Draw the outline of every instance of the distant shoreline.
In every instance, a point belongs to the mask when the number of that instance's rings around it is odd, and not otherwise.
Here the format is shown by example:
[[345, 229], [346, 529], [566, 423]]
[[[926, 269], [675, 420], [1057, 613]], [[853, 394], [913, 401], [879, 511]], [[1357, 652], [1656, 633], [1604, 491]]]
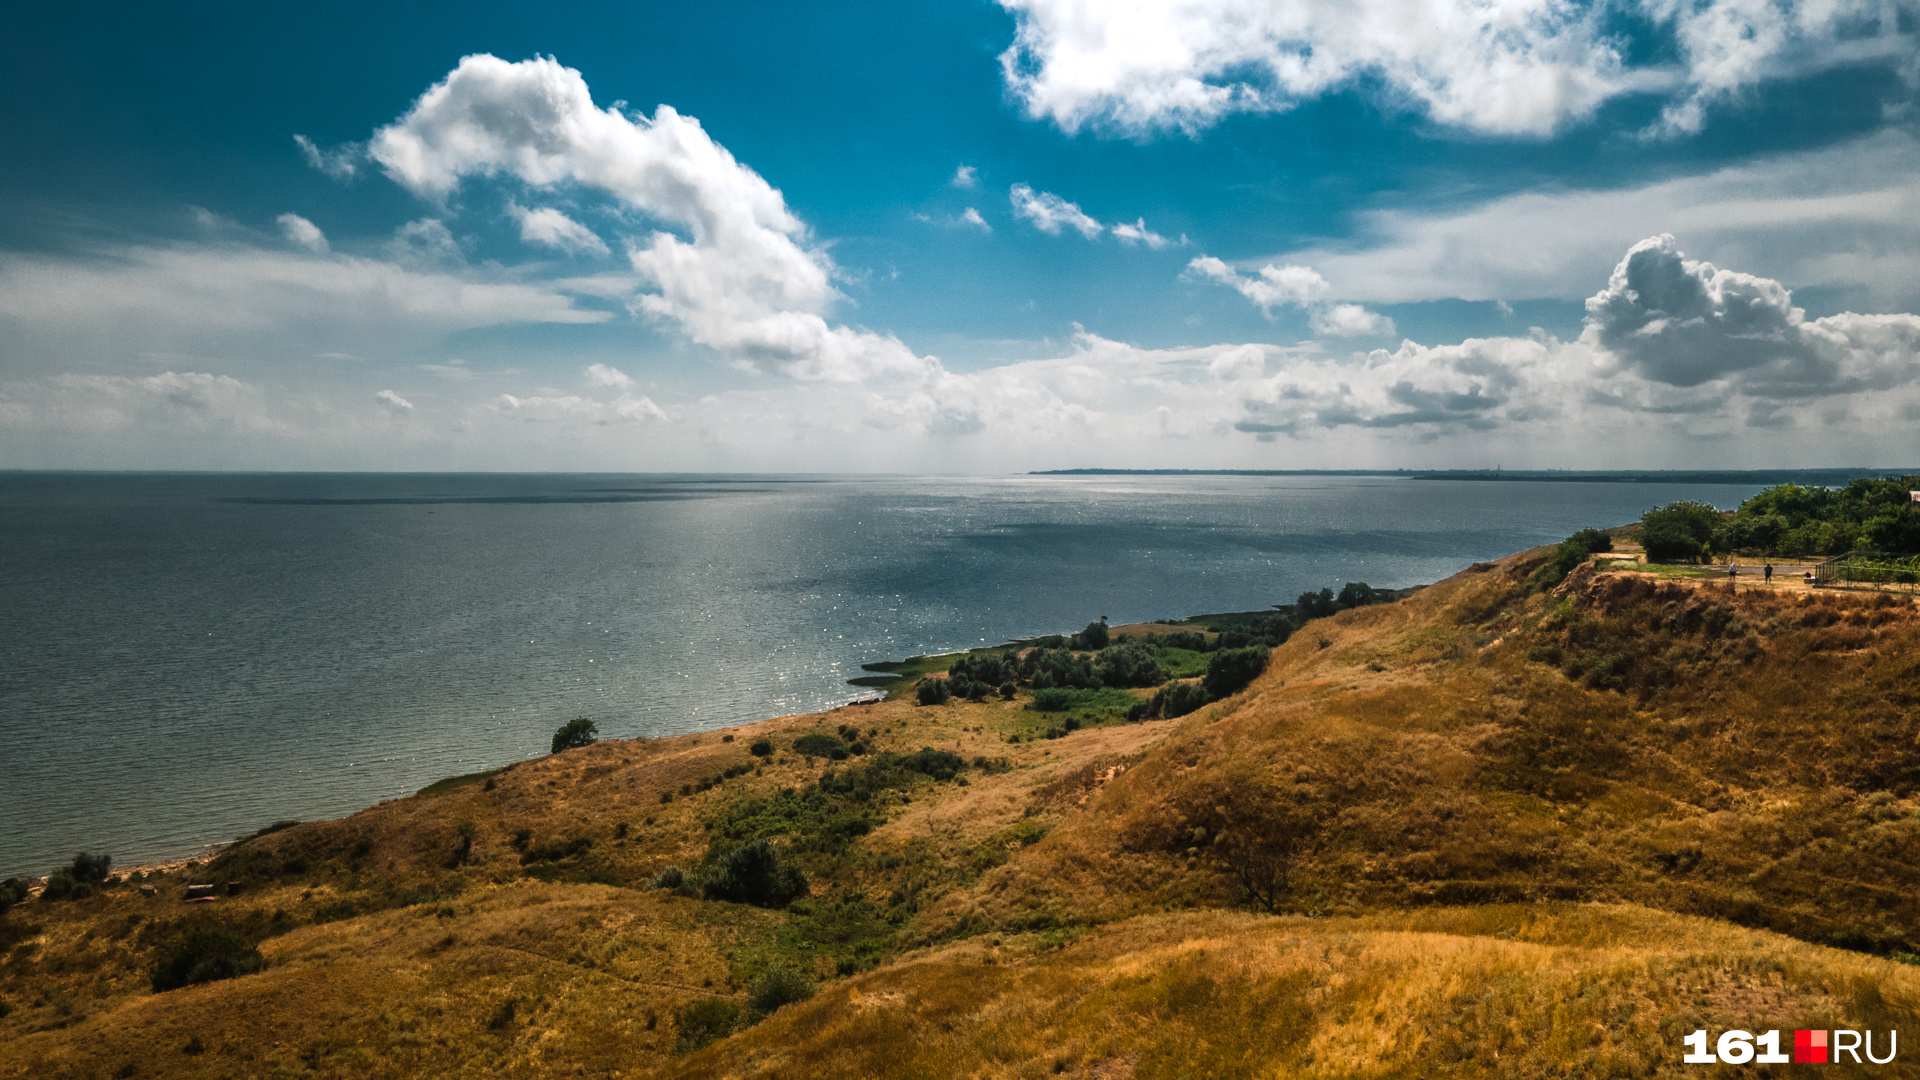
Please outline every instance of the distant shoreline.
[[1882, 468], [1755, 470], [1702, 470], [1680, 471], [1636, 470], [1418, 470], [1406, 469], [1340, 470], [1150, 469], [1080, 468], [1030, 471], [1027, 476], [1087, 476], [1374, 477], [1423, 480], [1667, 484], [1726, 484], [1731, 485], [1795, 483], [1812, 486], [1839, 486], [1862, 476], [1898, 477], [1920, 475], [1920, 468]]

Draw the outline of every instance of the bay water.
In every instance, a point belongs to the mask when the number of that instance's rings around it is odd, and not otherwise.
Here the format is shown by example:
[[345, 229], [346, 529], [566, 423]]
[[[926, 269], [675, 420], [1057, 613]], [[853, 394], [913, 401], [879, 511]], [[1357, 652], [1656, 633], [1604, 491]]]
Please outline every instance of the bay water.
[[828, 707], [863, 693], [845, 682], [865, 663], [1072, 630], [1104, 615], [1113, 623], [1262, 608], [1349, 581], [1404, 588], [1589, 527], [1629, 523], [1648, 507], [1684, 497], [1732, 508], [1759, 484], [1484, 482], [1353, 476], [1088, 476], [938, 477], [0, 473], [0, 875], [43, 874], [81, 850], [112, 853], [117, 866], [183, 855], [279, 820], [337, 816], [438, 780], [543, 753], [556, 726], [584, 714], [609, 738], [680, 734]]

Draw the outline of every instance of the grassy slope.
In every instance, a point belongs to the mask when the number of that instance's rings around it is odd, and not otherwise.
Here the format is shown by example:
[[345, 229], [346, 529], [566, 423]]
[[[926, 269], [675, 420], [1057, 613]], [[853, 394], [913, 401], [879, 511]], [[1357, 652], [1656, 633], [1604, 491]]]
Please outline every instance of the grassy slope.
[[[218, 867], [161, 884], [239, 875], [248, 892], [205, 908], [143, 900], [124, 889], [74, 904], [29, 904], [6, 917], [22, 939], [0, 961], [0, 1075], [557, 1075], [576, 1071], [708, 1075], [1332, 1075], [1680, 1073], [1678, 1036], [1699, 1026], [1915, 1027], [1916, 968], [1808, 942], [1908, 951], [1920, 931], [1913, 606], [1858, 598], [1803, 602], [1582, 572], [1551, 597], [1525, 589], [1538, 554], [1459, 576], [1394, 605], [1341, 614], [1294, 638], [1250, 691], [1178, 721], [1101, 728], [1028, 744], [1003, 741], [1033, 720], [1016, 702], [916, 708], [901, 700], [681, 739], [603, 744], [514, 767], [492, 779], [266, 835], [234, 851]], [[845, 723], [878, 730], [877, 749], [939, 748], [1009, 759], [1008, 772], [970, 771], [968, 785], [924, 783], [846, 851], [805, 856], [816, 894], [800, 913], [776, 913], [627, 887], [702, 855], [705, 820], [735, 801], [805, 782], [824, 766], [792, 758], [664, 805], [659, 796], [745, 761], [751, 736], [791, 737]], [[695, 1055], [672, 1057], [672, 1011], [701, 996], [734, 996], [763, 964], [777, 957], [815, 962], [823, 993]], [[274, 962], [263, 974], [156, 996], [144, 988], [145, 965], [198, 922], [242, 927]], [[1280, 915], [1249, 914], [1226, 855], [1246, 836], [1291, 837]], [[876, 971], [833, 979], [832, 913], [857, 912], [893, 957]], [[563, 861], [522, 866], [512, 840], [524, 828], [532, 846], [586, 837], [594, 846]], [[473, 822], [473, 860], [449, 869], [461, 821]]]

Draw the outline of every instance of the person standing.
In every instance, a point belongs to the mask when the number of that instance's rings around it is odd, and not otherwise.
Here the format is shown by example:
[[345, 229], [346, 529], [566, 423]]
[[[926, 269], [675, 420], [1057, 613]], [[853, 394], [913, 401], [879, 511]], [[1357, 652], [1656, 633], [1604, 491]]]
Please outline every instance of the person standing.
[[1769, 560], [1764, 564], [1763, 571], [1763, 577], [1764, 583], [1770, 585], [1773, 574], [1773, 568]]

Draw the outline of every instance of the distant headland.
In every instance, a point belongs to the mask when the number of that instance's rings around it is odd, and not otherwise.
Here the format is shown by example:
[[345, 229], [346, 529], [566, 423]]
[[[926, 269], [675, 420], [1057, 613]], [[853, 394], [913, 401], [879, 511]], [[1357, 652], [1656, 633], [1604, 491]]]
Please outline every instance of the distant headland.
[[1380, 477], [1425, 480], [1600, 483], [1772, 485], [1792, 483], [1808, 486], [1838, 486], [1863, 476], [1895, 478], [1920, 474], [1920, 468], [1854, 468], [1755, 470], [1506, 470], [1502, 469], [1460, 470], [1369, 469], [1332, 470], [1164, 469], [1076, 468], [1031, 471], [1025, 475], [1046, 476], [1307, 476]]

